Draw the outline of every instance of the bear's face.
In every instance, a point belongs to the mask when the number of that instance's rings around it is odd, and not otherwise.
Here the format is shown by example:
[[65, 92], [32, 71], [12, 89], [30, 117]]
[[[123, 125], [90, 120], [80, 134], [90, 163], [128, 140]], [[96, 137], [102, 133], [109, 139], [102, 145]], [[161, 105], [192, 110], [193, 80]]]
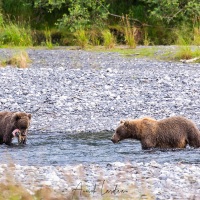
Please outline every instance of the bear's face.
[[113, 143], [117, 143], [122, 140], [125, 139], [132, 138], [132, 135], [129, 130], [129, 121], [121, 121], [119, 126], [118, 127], [115, 131], [115, 132], [112, 137], [111, 140]]
[[29, 114], [21, 112], [16, 112], [12, 117], [12, 123], [14, 123], [15, 130], [13, 131], [17, 133], [16, 135], [18, 138], [18, 142], [21, 143], [26, 143], [27, 133], [29, 126], [30, 126], [31, 114]]

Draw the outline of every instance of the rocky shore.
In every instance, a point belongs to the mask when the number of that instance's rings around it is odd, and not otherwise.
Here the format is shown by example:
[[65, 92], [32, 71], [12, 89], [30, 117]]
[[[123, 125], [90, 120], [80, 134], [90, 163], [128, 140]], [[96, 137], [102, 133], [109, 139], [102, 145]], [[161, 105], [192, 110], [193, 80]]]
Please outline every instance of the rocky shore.
[[[29, 56], [32, 61], [27, 69], [21, 69], [8, 66], [1, 68], [0, 73], [1, 77], [0, 84], [1, 91], [0, 98], [1, 109], [15, 110], [19, 110], [33, 113], [33, 117], [31, 129], [33, 130], [62, 131], [71, 132], [111, 130], [114, 130], [120, 119], [132, 118], [136, 118], [144, 116], [150, 116], [159, 119], [174, 115], [183, 115], [192, 120], [199, 125], [200, 108], [199, 87], [200, 82], [199, 73], [200, 64], [189, 64], [138, 59], [135, 57], [123, 57], [116, 53], [99, 53], [73, 50], [27, 50]], [[4, 49], [0, 49], [0, 53], [1, 57], [7, 57], [14, 53]]]
[[[191, 64], [159, 61], [146, 59], [140, 59], [135, 56], [125, 58], [117, 53], [101, 53], [78, 50], [69, 50], [61, 49], [55, 50], [27, 49], [31, 62], [28, 68], [22, 69], [11, 66], [1, 67], [0, 72], [0, 100], [1, 110], [24, 111], [32, 113], [33, 117], [30, 131], [52, 132], [57, 131], [66, 133], [91, 132], [96, 132], [115, 129], [120, 119], [133, 118], [149, 116], [159, 119], [175, 115], [182, 115], [194, 121], [200, 128], [200, 94], [199, 90], [200, 82], [200, 64]], [[15, 181], [19, 182], [31, 192], [33, 192], [42, 186], [46, 185], [61, 193], [67, 198], [75, 191], [80, 199], [87, 198], [88, 192], [91, 199], [103, 199], [107, 195], [112, 199], [135, 199], [200, 199], [200, 163], [193, 164], [171, 163], [160, 164], [154, 161], [148, 163], [112, 163], [100, 166], [95, 164], [84, 166], [82, 164], [74, 166], [25, 166], [13, 165], [11, 169]], [[15, 52], [8, 49], [0, 49], [0, 59], [6, 59]], [[1, 163], [0, 168], [1, 182], [5, 179], [4, 173], [8, 166]], [[80, 190], [82, 184], [87, 191]]]
[[0, 181], [5, 183], [5, 174], [9, 172], [9, 177], [13, 182], [21, 185], [25, 188], [33, 195], [36, 191], [43, 187], [50, 187], [57, 194], [62, 195], [63, 199], [121, 199], [143, 199], [154, 200], [152, 199], [162, 200], [171, 199], [169, 200], [180, 199], [184, 199], [194, 200], [200, 199], [200, 165], [190, 164], [192, 165], [178, 163], [172, 164], [166, 163], [162, 165], [154, 161], [151, 162], [146, 164], [142, 163], [114, 163], [103, 166], [95, 165], [95, 164], [84, 166], [82, 164], [73, 166], [61, 166], [63, 167], [45, 166], [41, 167], [35, 166], [24, 166], [16, 165], [10, 166], [4, 165], [0, 165]]

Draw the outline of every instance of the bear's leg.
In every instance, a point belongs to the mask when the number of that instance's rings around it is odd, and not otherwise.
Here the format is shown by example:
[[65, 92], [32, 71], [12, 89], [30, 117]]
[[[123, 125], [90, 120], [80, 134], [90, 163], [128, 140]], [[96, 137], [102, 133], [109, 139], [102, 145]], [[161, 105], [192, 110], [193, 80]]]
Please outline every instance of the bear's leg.
[[199, 148], [200, 146], [200, 135], [198, 138], [198, 136], [194, 139], [189, 139], [189, 145], [195, 148]]
[[142, 126], [142, 130], [141, 137], [142, 135], [141, 141], [142, 149], [147, 149], [154, 148], [156, 147], [155, 134], [156, 127], [155, 122], [153, 124], [152, 121], [147, 120], [143, 120]]
[[156, 144], [155, 146], [155, 142], [152, 142], [154, 141], [150, 138], [145, 138], [141, 140], [142, 149], [146, 150], [151, 148], [155, 148]]
[[10, 145], [12, 140], [12, 137], [8, 136], [9, 135], [4, 135], [3, 139], [3, 143], [7, 144], [5, 145]]
[[195, 127], [192, 127], [188, 132], [188, 141], [189, 145], [193, 147], [198, 148], [200, 147], [200, 134], [199, 130]]

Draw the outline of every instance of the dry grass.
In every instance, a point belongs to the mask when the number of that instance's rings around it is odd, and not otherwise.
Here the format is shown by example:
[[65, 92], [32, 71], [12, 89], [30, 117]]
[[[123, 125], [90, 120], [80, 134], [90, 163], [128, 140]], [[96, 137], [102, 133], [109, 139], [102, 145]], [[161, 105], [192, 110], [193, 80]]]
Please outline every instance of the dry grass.
[[125, 41], [127, 45], [131, 48], [136, 48], [137, 44], [136, 45], [136, 40], [135, 38], [138, 32], [137, 28], [133, 26], [131, 26], [128, 16], [126, 15], [125, 17], [123, 16], [122, 20], [124, 28]]
[[51, 188], [47, 187], [44, 187], [39, 190], [37, 191], [36, 192], [33, 197], [34, 200], [36, 199], [37, 200], [44, 200], [42, 199], [47, 200], [67, 200], [70, 198], [65, 199], [67, 198], [62, 195], [54, 192]]
[[18, 53], [13, 56], [4, 63], [6, 64], [18, 67], [19, 68], [27, 68], [28, 66], [28, 62], [29, 64], [31, 60], [30, 59], [27, 52], [26, 51], [22, 51]]
[[66, 199], [63, 195], [55, 193], [51, 188], [45, 187], [41, 188], [40, 190], [36, 191], [34, 195], [31, 195], [24, 187], [19, 184], [15, 184], [11, 182], [8, 184], [0, 184], [0, 200], [43, 200], [41, 199], [48, 200], [66, 200]]
[[11, 183], [7, 185], [8, 184], [2, 184], [1, 182], [0, 187], [0, 191], [1, 195], [0, 196], [0, 200], [33, 200], [33, 198], [24, 188], [19, 185], [13, 184]]
[[91, 45], [94, 46], [99, 46], [101, 43], [101, 31], [98, 29], [91, 29], [89, 33]]

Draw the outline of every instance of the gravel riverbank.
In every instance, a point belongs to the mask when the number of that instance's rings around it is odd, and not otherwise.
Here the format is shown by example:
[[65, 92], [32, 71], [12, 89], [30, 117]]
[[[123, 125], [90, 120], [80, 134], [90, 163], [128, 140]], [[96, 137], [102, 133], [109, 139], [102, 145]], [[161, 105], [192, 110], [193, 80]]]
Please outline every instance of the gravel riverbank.
[[188, 165], [179, 163], [177, 164], [170, 164], [166, 163], [161, 165], [153, 161], [147, 164], [141, 163], [113, 163], [106, 166], [92, 165], [83, 166], [83, 165], [57, 167], [49, 166], [38, 167], [34, 166], [22, 166], [16, 165], [9, 167], [9, 171], [7, 165], [0, 165], [1, 182], [5, 181], [5, 173], [9, 173], [14, 181], [19, 184], [19, 183], [31, 193], [32, 193], [44, 186], [50, 187], [57, 193], [62, 195], [65, 199], [96, 199], [94, 200], [103, 199], [133, 199], [164, 200], [168, 199], [172, 200], [177, 199], [183, 200], [187, 199], [192, 200], [196, 200], [200, 199], [200, 165]]
[[[32, 61], [29, 68], [25, 69], [21, 69], [10, 67], [1, 68], [0, 75], [1, 75], [0, 86], [2, 92], [0, 95], [0, 101], [1, 109], [20, 110], [33, 113], [35, 110], [39, 109], [33, 116], [31, 129], [36, 130], [59, 131], [71, 132], [111, 130], [114, 130], [120, 119], [133, 118], [144, 116], [150, 116], [158, 119], [167, 117], [173, 115], [184, 115], [200, 125], [200, 105], [199, 90], [200, 81], [199, 70], [200, 64], [186, 64], [170, 62], [153, 61], [149, 60], [123, 57], [115, 53], [98, 53], [82, 51], [52, 50], [28, 50], [29, 57]], [[8, 54], [9, 50], [0, 50], [1, 57]]]
[[[123, 57], [116, 53], [99, 53], [76, 50], [39, 50], [27, 49], [31, 62], [28, 69], [21, 69], [8, 66], [0, 69], [0, 100], [1, 110], [20, 111], [25, 111], [33, 114], [30, 132], [39, 131], [72, 133], [83, 132], [98, 132], [104, 130], [114, 130], [121, 119], [149, 116], [159, 119], [175, 115], [182, 115], [194, 121], [200, 128], [200, 94], [199, 90], [200, 84], [200, 64], [189, 64], [141, 59], [134, 57]], [[13, 172], [16, 179], [27, 185], [32, 183], [28, 190], [33, 191], [43, 185], [48, 185], [65, 194], [80, 182], [76, 175], [84, 170], [83, 182], [89, 189], [99, 182], [101, 186], [103, 180], [108, 181], [107, 187], [112, 191], [112, 186], [118, 184], [119, 189], [126, 189], [130, 195], [136, 195], [136, 199], [145, 191], [157, 199], [200, 199], [200, 163], [194, 164], [169, 163], [159, 164], [153, 161], [149, 164], [137, 163], [112, 163], [108, 166], [90, 165], [86, 167], [81, 165], [61, 167], [46, 166], [42, 167], [30, 166], [14, 166]], [[14, 53], [7, 49], [0, 49], [0, 59], [3, 59]], [[0, 175], [4, 172], [6, 165], [0, 165]], [[110, 191], [112, 198], [119, 196], [120, 191], [115, 194]], [[94, 198], [100, 198], [100, 193], [96, 192]], [[72, 183], [66, 177], [70, 174]], [[128, 184], [135, 189], [131, 190]], [[147, 190], [143, 190], [144, 186]]]

